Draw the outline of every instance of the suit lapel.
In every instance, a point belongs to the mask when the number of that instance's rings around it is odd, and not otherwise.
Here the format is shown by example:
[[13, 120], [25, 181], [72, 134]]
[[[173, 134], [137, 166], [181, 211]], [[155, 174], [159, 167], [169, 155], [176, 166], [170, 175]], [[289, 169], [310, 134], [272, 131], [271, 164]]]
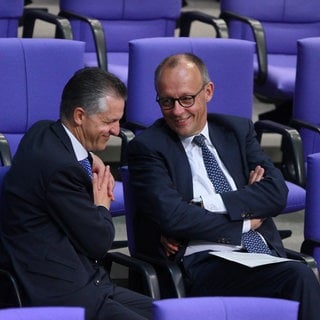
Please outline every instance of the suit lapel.
[[237, 186], [238, 187], [243, 184], [243, 172], [240, 172], [237, 170], [239, 162], [243, 163], [242, 162], [241, 154], [241, 150], [239, 150], [239, 144], [233, 132], [234, 131], [229, 130], [221, 125], [217, 125], [209, 122], [209, 132], [210, 138], [218, 153], [222, 161], [233, 178]]

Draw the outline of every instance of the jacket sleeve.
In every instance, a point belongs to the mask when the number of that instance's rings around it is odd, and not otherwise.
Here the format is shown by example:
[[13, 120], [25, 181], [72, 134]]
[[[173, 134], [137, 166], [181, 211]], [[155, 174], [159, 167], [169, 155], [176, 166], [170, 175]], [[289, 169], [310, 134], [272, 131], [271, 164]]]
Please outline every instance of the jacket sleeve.
[[[241, 159], [237, 160], [242, 164], [242, 170], [245, 174], [244, 181], [236, 180], [238, 190], [233, 192], [227, 192], [222, 194], [222, 198], [229, 214], [232, 220], [256, 218], [265, 218], [275, 216], [282, 211], [286, 204], [288, 190], [281, 172], [274, 165], [269, 157], [263, 151], [257, 139], [252, 122], [248, 120], [243, 120], [240, 126], [235, 128], [235, 134], [238, 138]], [[259, 182], [248, 185], [250, 171], [255, 169], [257, 165], [262, 166], [265, 170], [264, 178]]]
[[92, 197], [92, 182], [85, 176], [85, 172], [73, 166], [69, 166], [54, 172], [49, 180], [46, 193], [46, 199], [48, 206], [48, 212], [64, 231], [75, 247], [81, 253], [94, 259], [100, 259], [104, 257], [107, 252], [111, 247], [114, 237], [114, 226], [112, 222], [112, 218], [107, 208], [100, 206], [95, 206]]
[[177, 152], [177, 147], [173, 141], [162, 143], [158, 140], [156, 144], [152, 139], [145, 139], [141, 138], [135, 139], [129, 144], [128, 155], [129, 168], [134, 195], [137, 206], [137, 211], [140, 219], [147, 220], [158, 229], [161, 234], [184, 240], [202, 240], [220, 242], [227, 238], [229, 243], [238, 243], [239, 241], [242, 229], [242, 221], [231, 221], [228, 215], [215, 214], [200, 207], [192, 205], [189, 203], [192, 198], [192, 183], [190, 170], [187, 159], [184, 152]]

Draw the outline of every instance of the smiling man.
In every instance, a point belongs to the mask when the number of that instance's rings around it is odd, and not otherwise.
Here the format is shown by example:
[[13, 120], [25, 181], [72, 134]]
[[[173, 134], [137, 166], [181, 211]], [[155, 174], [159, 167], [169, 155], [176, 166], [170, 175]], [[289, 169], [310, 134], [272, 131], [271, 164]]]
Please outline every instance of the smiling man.
[[214, 84], [209, 77], [208, 71], [203, 61], [191, 53], [169, 56], [160, 63], [155, 72], [155, 87], [157, 94], [157, 100], [163, 116], [131, 141], [128, 148], [128, 162], [135, 201], [137, 206], [135, 221], [136, 251], [147, 255], [158, 256], [178, 262], [184, 270], [183, 274], [187, 296], [255, 296], [276, 297], [300, 301], [299, 320], [319, 320], [320, 286], [314, 274], [306, 265], [299, 262], [287, 262], [258, 267], [253, 269], [212, 256], [207, 252], [234, 250], [270, 254], [285, 258], [285, 251], [278, 231], [272, 218], [282, 211], [285, 205], [288, 193], [283, 176], [261, 149], [251, 120], [228, 115], [207, 113], [207, 103], [214, 98]]
[[23, 138], [4, 182], [4, 196], [5, 204], [1, 224], [1, 235], [5, 253], [18, 279], [23, 292], [23, 306], [83, 306], [86, 310], [86, 319], [102, 320], [111, 319], [151, 319], [151, 299], [139, 294], [113, 284], [103, 266], [103, 259], [111, 247], [114, 237], [114, 227], [109, 210], [113, 195], [114, 180], [109, 167], [91, 152], [105, 149], [110, 135], [118, 135], [120, 129], [119, 122], [123, 114], [127, 91], [125, 86], [117, 77], [98, 68], [85, 68], [77, 72], [65, 86], [62, 96], [60, 110], [60, 121], [41, 121], [33, 125]]

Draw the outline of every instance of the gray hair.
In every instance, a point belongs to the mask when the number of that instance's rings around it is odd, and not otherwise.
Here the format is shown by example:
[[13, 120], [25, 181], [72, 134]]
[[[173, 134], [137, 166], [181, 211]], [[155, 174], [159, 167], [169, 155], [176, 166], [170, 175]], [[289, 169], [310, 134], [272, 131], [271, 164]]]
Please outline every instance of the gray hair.
[[112, 74], [97, 67], [86, 67], [76, 72], [70, 80], [69, 80], [64, 88], [61, 99], [60, 108], [60, 118], [70, 120], [76, 107], [81, 107], [90, 115], [105, 111], [102, 106], [102, 99], [106, 96], [113, 96], [125, 99], [127, 99], [127, 89], [124, 83], [119, 78]]

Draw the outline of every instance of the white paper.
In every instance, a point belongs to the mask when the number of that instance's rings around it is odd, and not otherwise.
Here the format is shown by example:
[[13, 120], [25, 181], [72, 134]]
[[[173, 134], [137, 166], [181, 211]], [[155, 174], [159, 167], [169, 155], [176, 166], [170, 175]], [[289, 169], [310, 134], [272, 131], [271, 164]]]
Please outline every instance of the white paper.
[[209, 254], [223, 258], [246, 266], [252, 268], [259, 266], [270, 264], [279, 263], [289, 261], [295, 261], [300, 262], [302, 261], [290, 259], [272, 256], [267, 254], [254, 253], [240, 252], [229, 251], [219, 252], [211, 251], [213, 252], [209, 252]]

